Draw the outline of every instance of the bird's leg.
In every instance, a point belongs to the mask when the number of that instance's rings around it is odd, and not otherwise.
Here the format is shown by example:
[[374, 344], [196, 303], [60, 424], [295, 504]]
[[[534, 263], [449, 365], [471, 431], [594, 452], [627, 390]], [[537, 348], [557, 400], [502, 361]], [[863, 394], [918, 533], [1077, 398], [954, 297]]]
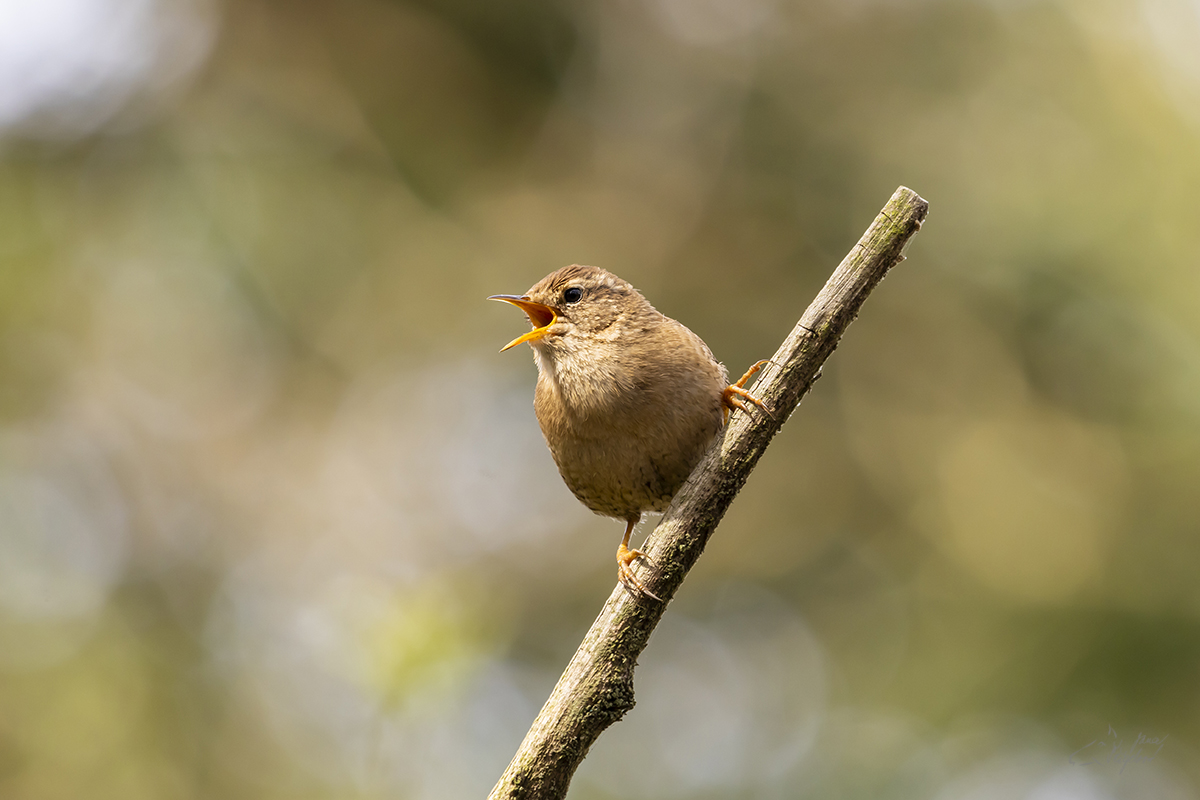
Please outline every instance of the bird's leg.
[[722, 393], [722, 402], [724, 409], [724, 421], [727, 422], [730, 411], [736, 408], [748, 413], [749, 410], [740, 398], [745, 398], [760, 408], [772, 419], [774, 418], [769, 408], [761, 401], [744, 388], [748, 380], [761, 370], [770, 360], [761, 360], [749, 368], [739, 381], [726, 387]]
[[621, 583], [629, 592], [636, 594], [641, 593], [661, 602], [661, 599], [645, 588], [633, 573], [630, 566], [633, 561], [639, 558], [645, 558], [645, 554], [639, 550], [628, 547], [632, 531], [640, 519], [640, 515], [628, 520], [623, 539], [618, 548], [616, 558], [618, 565], [618, 576]]

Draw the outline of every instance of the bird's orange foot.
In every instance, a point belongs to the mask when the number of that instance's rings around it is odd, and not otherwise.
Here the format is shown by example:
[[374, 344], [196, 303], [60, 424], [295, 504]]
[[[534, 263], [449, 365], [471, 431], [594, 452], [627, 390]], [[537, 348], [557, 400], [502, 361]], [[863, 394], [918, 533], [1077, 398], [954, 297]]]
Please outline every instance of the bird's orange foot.
[[616, 560], [618, 564], [618, 577], [621, 584], [629, 591], [634, 594], [642, 594], [662, 602], [661, 598], [649, 591], [634, 574], [630, 566], [634, 560], [647, 558], [641, 550], [628, 548], [624, 542], [619, 546], [616, 556]]
[[724, 419], [727, 423], [729, 414], [732, 409], [739, 409], [749, 414], [749, 410], [740, 398], [744, 398], [760, 408], [772, 419], [775, 419], [769, 408], [761, 401], [744, 388], [746, 382], [763, 368], [770, 361], [766, 360], [761, 360], [749, 368], [739, 381], [726, 387], [722, 393], [722, 404], [724, 408]]

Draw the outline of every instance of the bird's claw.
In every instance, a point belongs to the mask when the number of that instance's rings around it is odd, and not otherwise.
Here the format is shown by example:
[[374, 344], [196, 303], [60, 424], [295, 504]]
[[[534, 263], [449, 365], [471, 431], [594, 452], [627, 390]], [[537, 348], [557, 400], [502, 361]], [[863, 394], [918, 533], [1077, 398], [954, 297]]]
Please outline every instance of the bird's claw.
[[623, 587], [633, 595], [642, 594], [660, 602], [664, 602], [658, 596], [648, 590], [645, 586], [635, 575], [630, 565], [634, 561], [638, 559], [649, 560], [642, 551], [635, 549], [630, 549], [622, 545], [618, 550], [616, 559], [618, 564], [618, 578]]
[[726, 387], [722, 393], [722, 404], [724, 408], [724, 419], [727, 423], [729, 412], [733, 409], [739, 409], [749, 414], [749, 409], [740, 398], [744, 398], [760, 408], [770, 418], [774, 421], [774, 416], [764, 403], [744, 388], [749, 379], [759, 372], [770, 361], [765, 359], [759, 361], [750, 367], [742, 377], [737, 382]]

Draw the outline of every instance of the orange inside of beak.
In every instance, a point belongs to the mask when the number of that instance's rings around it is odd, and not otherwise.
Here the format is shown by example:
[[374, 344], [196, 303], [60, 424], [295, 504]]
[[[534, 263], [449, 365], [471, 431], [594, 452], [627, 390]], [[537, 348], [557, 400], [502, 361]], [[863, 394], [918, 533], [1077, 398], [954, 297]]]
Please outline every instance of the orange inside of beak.
[[530, 331], [516, 338], [503, 347], [500, 352], [504, 351], [524, 342], [531, 342], [543, 338], [548, 332], [549, 327], [557, 320], [557, 315], [551, 307], [531, 301], [527, 296], [496, 295], [487, 298], [507, 302], [517, 307], [525, 312], [534, 328]]

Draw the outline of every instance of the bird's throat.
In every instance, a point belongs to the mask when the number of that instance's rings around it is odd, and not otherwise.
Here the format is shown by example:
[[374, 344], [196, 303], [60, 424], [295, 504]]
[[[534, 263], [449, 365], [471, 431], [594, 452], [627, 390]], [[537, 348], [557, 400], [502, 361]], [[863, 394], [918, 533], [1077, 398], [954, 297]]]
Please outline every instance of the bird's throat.
[[536, 345], [532, 347], [539, 372], [543, 379], [550, 383], [554, 392], [561, 395], [561, 388], [558, 383], [558, 377], [555, 362], [552, 356], [546, 351], [545, 347], [540, 347]]
[[556, 348], [534, 346], [535, 356], [540, 375], [539, 384], [568, 417], [579, 420], [596, 418], [616, 413], [630, 401], [630, 382], [620, 360], [603, 344], [591, 340], [585, 348], [578, 343], [559, 340], [555, 341]]

